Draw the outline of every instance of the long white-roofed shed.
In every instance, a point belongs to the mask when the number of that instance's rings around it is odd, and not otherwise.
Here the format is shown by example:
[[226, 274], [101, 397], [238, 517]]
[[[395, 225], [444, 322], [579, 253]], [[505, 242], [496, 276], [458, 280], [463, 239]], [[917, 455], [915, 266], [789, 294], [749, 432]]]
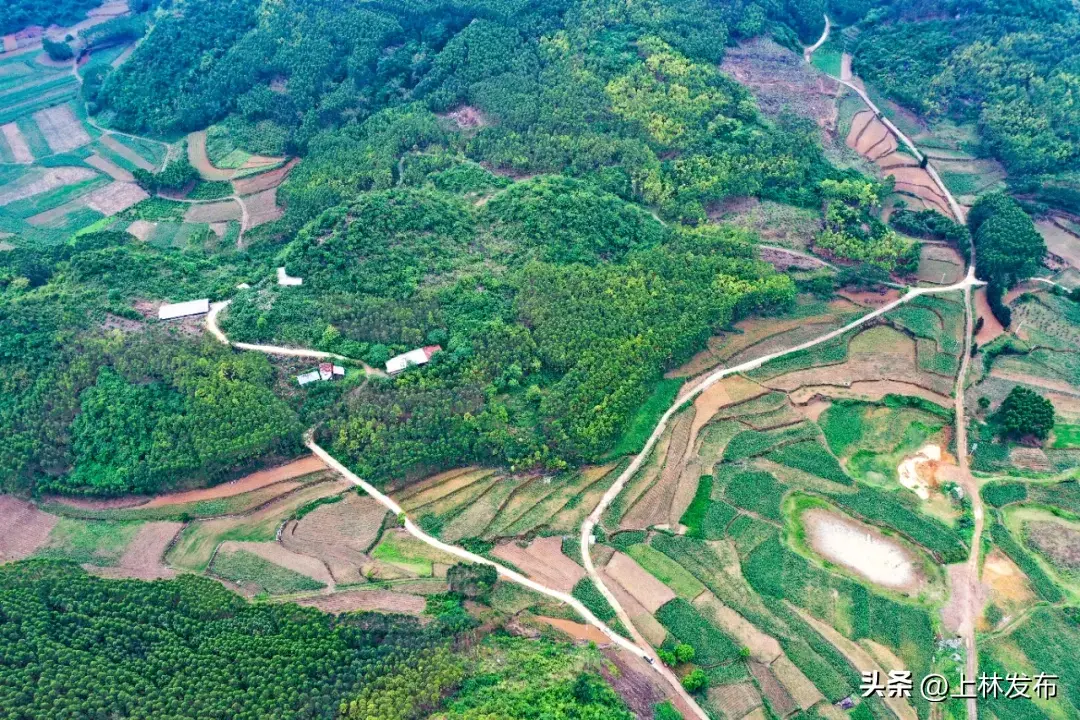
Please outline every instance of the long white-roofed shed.
[[168, 304], [164, 305], [159, 308], [159, 319], [166, 320], [195, 315], [206, 314], [209, 312], [209, 299], [199, 299], [180, 303]]

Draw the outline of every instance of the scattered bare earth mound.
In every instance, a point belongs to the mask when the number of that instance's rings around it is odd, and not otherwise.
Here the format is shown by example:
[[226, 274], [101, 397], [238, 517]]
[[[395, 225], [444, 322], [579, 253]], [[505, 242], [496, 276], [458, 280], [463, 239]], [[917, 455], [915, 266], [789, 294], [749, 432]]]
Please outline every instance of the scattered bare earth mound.
[[18, 560], [29, 556], [46, 543], [50, 533], [57, 521], [56, 517], [38, 510], [32, 503], [5, 495], [0, 495], [0, 555], [0, 563]]

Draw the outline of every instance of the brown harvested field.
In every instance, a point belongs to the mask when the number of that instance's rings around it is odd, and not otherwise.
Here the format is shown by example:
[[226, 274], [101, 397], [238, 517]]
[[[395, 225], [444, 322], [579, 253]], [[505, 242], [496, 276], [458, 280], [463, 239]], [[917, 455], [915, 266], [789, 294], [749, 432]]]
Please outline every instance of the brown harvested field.
[[411, 512], [443, 500], [454, 494], [471, 487], [473, 485], [489, 479], [494, 475], [494, 471], [486, 469], [471, 469], [471, 470], [454, 475], [443, 481], [426, 486], [423, 490], [409, 494], [404, 497], [397, 497], [398, 501], [406, 512]]
[[563, 592], [570, 592], [573, 588], [586, 574], [583, 568], [563, 554], [561, 547], [562, 541], [560, 536], [538, 538], [524, 549], [515, 542], [503, 543], [494, 546], [493, 555], [512, 564], [537, 581]]
[[973, 306], [977, 317], [982, 319], [982, 326], [974, 338], [980, 347], [985, 345], [999, 336], [1004, 332], [1004, 328], [997, 319], [990, 308], [988, 301], [986, 287], [975, 288], [973, 299]]
[[110, 135], [101, 135], [100, 142], [112, 151], [140, 168], [151, 172], [156, 169], [154, 165], [129, 147], [116, 140]]
[[91, 139], [80, 121], [75, 115], [69, 105], [63, 104], [33, 113], [33, 117], [53, 153], [61, 153], [70, 151], [90, 143]]
[[470, 502], [458, 514], [445, 524], [440, 534], [443, 540], [454, 543], [464, 538], [488, 536], [490, 526], [500, 511], [517, 489], [530, 484], [530, 478], [509, 476], [501, 478], [490, 486], [483, 494]]
[[1036, 549], [1051, 561], [1054, 565], [1067, 571], [1075, 571], [1080, 569], [1080, 532], [1076, 528], [1066, 524], [1052, 521], [1029, 521], [1024, 524], [1025, 538], [1028, 544]]
[[277, 188], [272, 188], [247, 197], [244, 201], [247, 207], [249, 216], [248, 229], [276, 220], [282, 216], [283, 210], [278, 206], [276, 198]]
[[280, 534], [280, 541], [285, 548], [318, 559], [324, 563], [337, 583], [357, 583], [363, 581], [362, 569], [371, 562], [367, 553], [378, 539], [387, 510], [374, 499], [348, 492], [341, 501], [316, 508], [300, 519], [287, 522]]
[[36, 174], [32, 180], [23, 180], [0, 187], [0, 207], [62, 187], [77, 184], [97, 177], [96, 173], [88, 168], [72, 167], [60, 167], [56, 168], [48, 168]]
[[940, 285], [949, 285], [958, 282], [963, 276], [965, 268], [963, 259], [955, 249], [947, 245], [924, 244], [921, 251], [917, 277], [918, 281]]
[[647, 612], [654, 613], [663, 605], [674, 598], [675, 594], [672, 590], [642, 568], [630, 557], [621, 552], [615, 552], [605, 568], [607, 574], [626, 590]]
[[399, 503], [422, 492], [448, 481], [479, 469], [472, 466], [441, 472], [418, 481], [410, 483], [397, 489], [392, 482], [390, 491]]
[[325, 565], [318, 559], [292, 551], [275, 542], [248, 542], [226, 541], [219, 546], [218, 555], [244, 551], [256, 555], [269, 562], [292, 571], [311, 578], [325, 585], [332, 590], [334, 586], [334, 579]]
[[15, 561], [28, 557], [45, 544], [58, 518], [37, 509], [32, 503], [6, 495], [0, 495], [0, 517], [3, 521], [0, 525], [0, 563]]
[[170, 544], [183, 527], [183, 523], [166, 521], [146, 523], [142, 525], [121, 556], [116, 567], [102, 568], [94, 571], [99, 574], [111, 577], [119, 577], [150, 580], [174, 577], [175, 572], [164, 564], [164, 553]]
[[220, 202], [202, 203], [195, 203], [190, 205], [184, 216], [184, 221], [192, 223], [203, 223], [226, 222], [232, 220], [240, 220], [242, 213], [239, 204], [234, 200], [225, 200]]
[[690, 455], [684, 464], [682, 472], [678, 480], [672, 500], [669, 507], [668, 525], [677, 531], [682, 517], [692, 502], [696, 494], [702, 471], [701, 459], [694, 455]]
[[[952, 407], [953, 401], [947, 395], [931, 391], [914, 384], [891, 380], [853, 381], [849, 386], [827, 385], [804, 385], [792, 391], [789, 395], [791, 402], [797, 405], [812, 403], [814, 398], [818, 396], [847, 399], [860, 399], [879, 401], [890, 394], [916, 396], [944, 407]], [[823, 411], [827, 405], [816, 409]]]
[[720, 601], [712, 592], [705, 591], [692, 602], [704, 616], [737, 641], [740, 645], [749, 649], [751, 658], [760, 663], [771, 663], [783, 654], [783, 650], [774, 638], [764, 633], [736, 612]]
[[121, 182], [117, 181], [94, 191], [82, 199], [86, 206], [109, 217], [123, 211], [150, 197], [139, 185], [131, 182]]
[[678, 415], [671, 434], [663, 467], [658, 480], [633, 503], [623, 517], [619, 527], [623, 529], [645, 528], [668, 522], [673, 501], [681, 477], [691, 438], [691, 430], [696, 412], [692, 407]]
[[598, 571], [606, 587], [612, 592], [619, 604], [627, 614], [636, 628], [652, 645], [657, 646], [661, 645], [667, 636], [667, 631], [644, 606], [619, 583], [608, 571], [606, 567], [602, 567]]
[[918, 368], [915, 343], [905, 335], [887, 326], [879, 325], [862, 332], [851, 341], [847, 361], [838, 364], [814, 367], [785, 374], [763, 382], [768, 387], [790, 393], [803, 386], [832, 385], [850, 387], [855, 382], [873, 380], [883, 377], [921, 387], [941, 395], [950, 395], [953, 379], [924, 372]]
[[611, 644], [611, 639], [598, 628], [590, 624], [586, 624], [564, 619], [538, 616], [538, 619], [545, 622], [576, 640], [591, 642], [601, 646]]
[[768, 667], [801, 709], [806, 710], [825, 699], [822, 693], [786, 655], [781, 655]]
[[373, 611], [415, 615], [420, 616], [424, 611], [427, 602], [423, 596], [385, 590], [353, 590], [299, 600], [297, 604], [315, 608], [330, 613]]
[[695, 413], [694, 422], [691, 428], [692, 443], [696, 441], [700, 429], [712, 419], [720, 409], [735, 404], [763, 395], [769, 390], [763, 386], [738, 375], [733, 375], [719, 381], [702, 392], [694, 401]]
[[786, 717], [800, 708], [798, 704], [772, 672], [767, 665], [751, 660], [748, 664], [751, 673], [757, 682], [762, 693], [769, 702], [772, 710], [780, 717]]
[[1051, 220], [1041, 220], [1036, 223], [1036, 228], [1045, 241], [1049, 252], [1061, 258], [1068, 264], [1075, 268], [1080, 268], [1080, 238]]
[[277, 187], [281, 184], [295, 165], [299, 162], [299, 158], [294, 158], [281, 167], [258, 175], [235, 180], [232, 183], [234, 193], [241, 196], [250, 195]]
[[115, 180], [126, 183], [130, 183], [134, 181], [134, 177], [132, 173], [98, 154], [94, 153], [89, 157], [84, 160], [85, 163], [103, 172], [111, 177]]
[[280, 466], [255, 472], [234, 481], [208, 488], [157, 496], [142, 507], [147, 508], [162, 507], [230, 497], [262, 488], [269, 485], [325, 470], [326, 466], [317, 456], [310, 455]]
[[30, 164], [34, 162], [34, 157], [21, 131], [15, 122], [11, 122], [0, 126], [0, 133], [2, 133], [16, 163], [25, 164]]
[[743, 718], [756, 709], [762, 706], [762, 699], [754, 685], [749, 682], [740, 682], [708, 688], [706, 692], [708, 704], [721, 712], [722, 717], [736, 719]]

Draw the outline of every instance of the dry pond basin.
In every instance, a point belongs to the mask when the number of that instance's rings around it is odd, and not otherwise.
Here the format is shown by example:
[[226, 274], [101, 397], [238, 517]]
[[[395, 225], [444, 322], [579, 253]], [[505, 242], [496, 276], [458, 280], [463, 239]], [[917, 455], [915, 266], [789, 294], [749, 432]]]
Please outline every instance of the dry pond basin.
[[909, 550], [895, 540], [886, 536], [877, 529], [859, 522], [819, 508], [812, 508], [803, 513], [801, 517], [808, 543], [814, 551], [832, 563], [844, 567], [867, 580], [883, 587], [907, 593], [916, 593], [924, 586], [925, 580], [918, 561]]

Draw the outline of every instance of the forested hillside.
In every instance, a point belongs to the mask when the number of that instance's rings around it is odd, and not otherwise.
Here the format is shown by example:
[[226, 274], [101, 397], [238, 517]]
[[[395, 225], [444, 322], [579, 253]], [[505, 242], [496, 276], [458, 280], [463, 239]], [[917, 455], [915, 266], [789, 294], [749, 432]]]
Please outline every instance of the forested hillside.
[[252, 604], [213, 581], [191, 576], [156, 583], [95, 579], [74, 565], [39, 561], [0, 567], [0, 673], [0, 715], [13, 718], [110, 717], [193, 717], [232, 720], [290, 717], [401, 720], [424, 717], [445, 707], [442, 717], [461, 718], [508, 712], [519, 718], [633, 718], [596, 670], [598, 652], [546, 641], [531, 641], [499, 635], [486, 639], [475, 652], [455, 643], [473, 623], [454, 598], [443, 598], [455, 611], [424, 624], [411, 617], [370, 613], [331, 615], [290, 604]]
[[1077, 55], [1067, 49], [1080, 45], [1080, 13], [1070, 0], [1046, 0], [1018, 3], [969, 0], [906, 0], [888, 3], [833, 3], [843, 22], [858, 22], [862, 31], [854, 50], [855, 72], [904, 105], [926, 115], [976, 121], [988, 147], [1014, 174], [1054, 173], [1072, 168], [1080, 154], [1080, 111], [1077, 106]]

